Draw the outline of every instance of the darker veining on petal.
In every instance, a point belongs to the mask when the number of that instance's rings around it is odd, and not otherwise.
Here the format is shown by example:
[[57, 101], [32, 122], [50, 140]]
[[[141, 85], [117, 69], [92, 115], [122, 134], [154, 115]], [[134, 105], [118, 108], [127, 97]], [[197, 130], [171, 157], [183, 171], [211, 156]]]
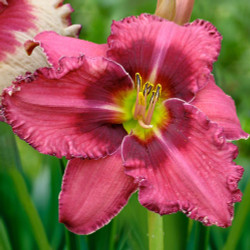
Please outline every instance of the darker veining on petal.
[[122, 64], [126, 71], [132, 76], [139, 72], [145, 81], [149, 81], [154, 84], [161, 83], [167, 98], [172, 97], [180, 98], [186, 101], [190, 101], [193, 97], [195, 93], [205, 86], [210, 78], [213, 64], [217, 59], [220, 48], [220, 43], [221, 37], [213, 25], [207, 22], [198, 25], [198, 21], [190, 25], [180, 26], [171, 22], [143, 14], [139, 18], [129, 17], [119, 22], [113, 22], [111, 30], [111, 34], [108, 39], [109, 50], [107, 52], [108, 57]]
[[233, 203], [240, 201], [242, 195], [238, 187], [238, 183], [242, 176], [243, 172], [243, 168], [237, 165], [232, 161], [237, 155], [237, 147], [231, 143], [227, 143], [223, 133], [223, 129], [216, 124], [209, 121], [205, 115], [193, 106], [176, 99], [170, 99], [166, 104], [170, 111], [175, 114], [168, 126], [161, 130], [150, 143], [141, 144], [133, 135], [126, 136], [122, 145], [122, 152], [126, 173], [136, 179], [140, 185], [139, 198], [141, 204], [151, 210], [161, 214], [167, 214], [181, 211], [191, 218], [202, 222], [206, 225], [210, 225], [215, 224], [222, 227], [230, 226], [233, 215]]

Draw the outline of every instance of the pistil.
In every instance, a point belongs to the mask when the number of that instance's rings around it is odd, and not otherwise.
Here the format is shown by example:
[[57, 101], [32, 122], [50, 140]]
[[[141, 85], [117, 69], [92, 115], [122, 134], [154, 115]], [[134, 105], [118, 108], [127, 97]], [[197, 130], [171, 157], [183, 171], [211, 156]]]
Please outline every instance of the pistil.
[[[154, 126], [150, 124], [151, 122], [156, 103], [158, 101], [161, 94], [161, 88], [162, 88], [160, 84], [157, 84], [157, 85], [154, 91], [154, 86], [151, 82], [147, 82], [142, 86], [142, 78], [140, 74], [136, 72], [135, 76], [135, 80], [137, 89], [137, 94], [134, 112], [134, 119], [138, 120], [138, 124], [139, 123], [141, 127], [148, 129], [153, 127]], [[148, 96], [152, 91], [151, 99], [150, 97], [149, 105], [147, 105], [147, 102]]]

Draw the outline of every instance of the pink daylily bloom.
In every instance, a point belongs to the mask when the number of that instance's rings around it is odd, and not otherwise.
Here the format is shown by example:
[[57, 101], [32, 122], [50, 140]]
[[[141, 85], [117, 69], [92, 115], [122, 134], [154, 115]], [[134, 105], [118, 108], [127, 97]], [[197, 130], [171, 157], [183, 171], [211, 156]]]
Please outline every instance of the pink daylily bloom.
[[[38, 33], [45, 30], [52, 30], [57, 32], [62, 35], [77, 36], [81, 27], [80, 25], [71, 25], [70, 16], [73, 10], [69, 4], [63, 4], [63, 0], [55, 0], [57, 1], [45, 0], [41, 1], [35, 0], [0, 0], [0, 28], [1, 32], [0, 37], [0, 92], [1, 94], [4, 88], [11, 85], [16, 76], [25, 74], [26, 71], [33, 72], [40, 67], [49, 66], [43, 53], [39, 50], [35, 50], [31, 57], [27, 55], [24, 48], [24, 44], [28, 39], [32, 39]], [[0, 120], [2, 120], [1, 113], [0, 115]]]
[[183, 27], [158, 17], [142, 13], [139, 17], [129, 17], [117, 22], [113, 22], [107, 44], [100, 45], [85, 41], [61, 36], [53, 32], [44, 32], [36, 36], [34, 41], [29, 41], [29, 51], [39, 44], [43, 49], [52, 68], [41, 68], [32, 75], [28, 74], [3, 92], [4, 115], [16, 134], [42, 153], [54, 155], [58, 157], [66, 156], [70, 160], [66, 168], [59, 200], [59, 220], [71, 231], [80, 234], [88, 234], [107, 224], [121, 209], [127, 202], [131, 194], [139, 188], [139, 201], [145, 207], [162, 215], [181, 211], [191, 218], [202, 222], [206, 225], [230, 226], [233, 215], [233, 203], [241, 201], [241, 193], [237, 186], [244, 169], [233, 162], [237, 154], [237, 149], [229, 140], [249, 137], [241, 128], [232, 99], [216, 86], [211, 71], [220, 49], [221, 36], [213, 25], [200, 19]]

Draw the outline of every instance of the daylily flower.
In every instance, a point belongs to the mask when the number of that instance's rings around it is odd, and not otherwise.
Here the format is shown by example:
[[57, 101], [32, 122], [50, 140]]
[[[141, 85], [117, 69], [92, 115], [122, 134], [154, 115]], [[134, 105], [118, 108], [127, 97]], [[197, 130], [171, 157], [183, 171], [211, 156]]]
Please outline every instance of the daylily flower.
[[[25, 74], [28, 71], [33, 72], [40, 67], [48, 66], [46, 59], [41, 51], [37, 50], [36, 49], [30, 58], [26, 53], [23, 45], [28, 39], [32, 39], [38, 33], [45, 30], [51, 30], [56, 31], [60, 34], [70, 36], [77, 36], [81, 27], [80, 25], [71, 25], [70, 16], [73, 10], [69, 4], [62, 5], [63, 0], [54, 0], [56, 1], [46, 0], [41, 1], [35, 0], [0, 0], [0, 28], [1, 32], [0, 39], [0, 92], [1, 94], [4, 88], [11, 85], [16, 76]], [[0, 120], [3, 120], [3, 118], [0, 113]]]
[[4, 113], [14, 132], [40, 152], [70, 159], [63, 180], [59, 203], [59, 220], [71, 231], [80, 234], [88, 234], [107, 224], [126, 204], [131, 194], [139, 188], [139, 202], [147, 208], [162, 215], [181, 211], [191, 218], [201, 221], [206, 225], [230, 226], [233, 215], [233, 204], [241, 200], [241, 193], [237, 186], [244, 170], [232, 161], [237, 155], [237, 147], [228, 141], [249, 137], [241, 128], [232, 99], [216, 86], [211, 72], [213, 63], [217, 58], [220, 48], [221, 36], [213, 25], [200, 19], [182, 27], [159, 17], [143, 14], [138, 17], [128, 17], [121, 21], [113, 22], [107, 44], [98, 45], [90, 42], [61, 36], [53, 32], [44, 32], [37, 35], [33, 41], [29, 41], [27, 48], [30, 52], [39, 44], [43, 49], [52, 67], [38, 69], [33, 75], [28, 74], [6, 90], [3, 95]]
[[189, 22], [191, 15], [194, 3], [194, 0], [158, 0], [157, 3], [155, 14], [158, 16], [162, 17], [181, 25], [186, 23]]

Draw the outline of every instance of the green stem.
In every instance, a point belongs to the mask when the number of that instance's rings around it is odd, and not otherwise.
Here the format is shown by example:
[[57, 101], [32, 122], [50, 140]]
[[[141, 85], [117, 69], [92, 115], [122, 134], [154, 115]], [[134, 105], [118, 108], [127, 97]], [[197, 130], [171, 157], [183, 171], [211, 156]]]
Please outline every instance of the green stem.
[[234, 220], [229, 234], [225, 245], [223, 249], [224, 250], [231, 250], [236, 249], [237, 245], [239, 240], [242, 235], [242, 231], [244, 227], [243, 227], [245, 222], [246, 224], [246, 219], [250, 210], [250, 198], [249, 200], [250, 194], [250, 182], [249, 182], [244, 192], [244, 195], [242, 201], [239, 205], [239, 207], [236, 215]]
[[155, 213], [148, 211], [148, 228], [149, 246], [149, 250], [163, 250], [164, 248], [164, 238], [163, 225], [163, 218], [159, 215]]

